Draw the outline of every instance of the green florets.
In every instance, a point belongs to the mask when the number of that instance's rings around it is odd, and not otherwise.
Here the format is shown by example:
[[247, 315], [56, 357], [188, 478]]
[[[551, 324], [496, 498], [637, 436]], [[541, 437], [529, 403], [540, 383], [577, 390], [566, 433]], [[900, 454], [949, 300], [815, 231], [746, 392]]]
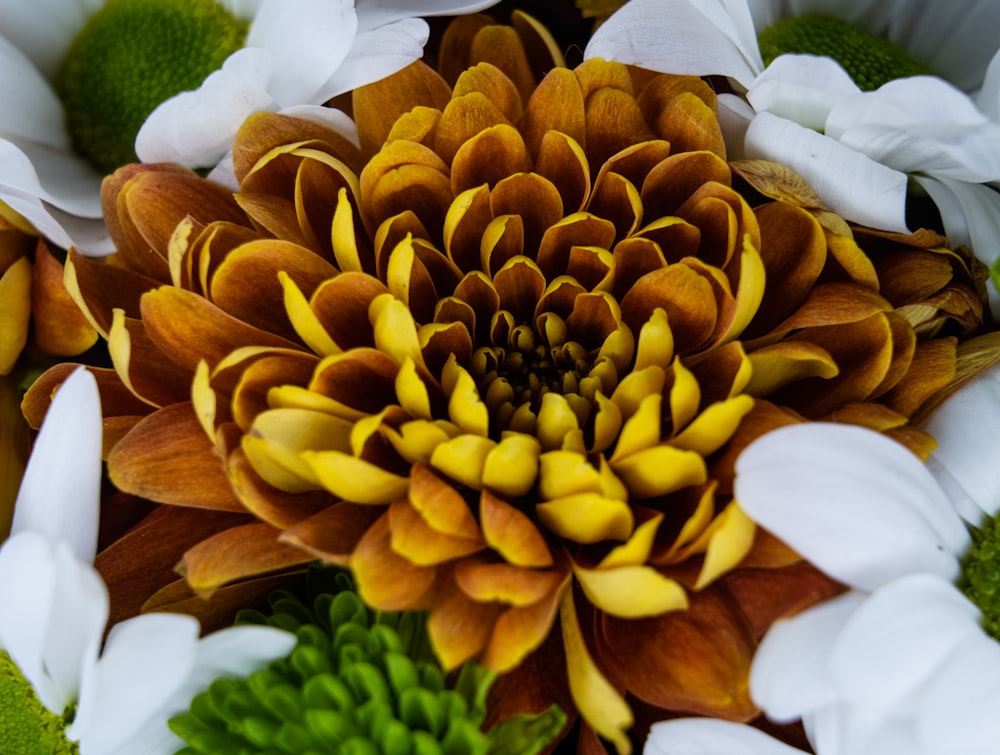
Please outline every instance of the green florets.
[[190, 711], [170, 720], [170, 729], [189, 744], [178, 755], [276, 753], [302, 754], [337, 752], [346, 755], [464, 755], [538, 752], [562, 728], [566, 717], [556, 708], [534, 717], [517, 717], [484, 733], [481, 727], [486, 715], [486, 695], [496, 675], [471, 662], [464, 665], [454, 679], [448, 678], [434, 657], [426, 636], [426, 616], [421, 613], [387, 613], [370, 611], [353, 591], [347, 575], [339, 572], [336, 591], [319, 594], [310, 606], [288, 591], [271, 596], [272, 615], [242, 611], [236, 623], [263, 623], [296, 632], [299, 641], [288, 659], [277, 660], [245, 679], [218, 679], [192, 701]]
[[788, 17], [761, 31], [758, 40], [765, 66], [781, 54], [811, 54], [829, 57], [838, 62], [862, 90], [873, 90], [894, 79], [930, 73], [925, 65], [895, 42], [869, 33], [842, 19], [817, 13]]
[[56, 83], [65, 108], [68, 129], [76, 149], [106, 173], [135, 160], [134, 142], [142, 123], [160, 103], [184, 91], [196, 89], [210, 73], [220, 68], [229, 55], [242, 47], [249, 25], [234, 18], [214, 0], [110, 0], [90, 18], [71, 44]]
[[1000, 642], [1000, 517], [986, 521], [981, 528], [972, 530], [973, 545], [963, 564], [963, 578], [961, 586], [968, 598], [979, 607], [983, 615], [982, 622], [984, 630]]
[[3, 746], [3, 752], [16, 753], [20, 755], [77, 755], [79, 751], [78, 745], [67, 740], [65, 734], [66, 720], [49, 711], [39, 700], [33, 689], [6, 652], [0, 650], [0, 742]]

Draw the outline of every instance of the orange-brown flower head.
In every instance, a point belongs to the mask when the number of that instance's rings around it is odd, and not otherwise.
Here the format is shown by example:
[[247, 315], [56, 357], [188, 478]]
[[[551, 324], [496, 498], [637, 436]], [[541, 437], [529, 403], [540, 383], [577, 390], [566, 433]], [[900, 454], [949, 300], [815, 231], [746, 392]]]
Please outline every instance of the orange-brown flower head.
[[[135, 167], [105, 185], [109, 224], [120, 244], [117, 259], [103, 265], [74, 256], [70, 272], [78, 296], [108, 337], [117, 376], [101, 376], [115, 444], [108, 459], [112, 479], [122, 490], [165, 503], [252, 514], [190, 548], [184, 559], [187, 579], [200, 592], [317, 557], [352, 567], [365, 602], [385, 610], [428, 609], [432, 644], [449, 669], [472, 657], [501, 672], [514, 670], [555, 633], [577, 708], [598, 732], [626, 751], [631, 715], [621, 692], [657, 707], [743, 720], [756, 714], [745, 687], [753, 644], [772, 620], [838, 589], [754, 527], [732, 498], [732, 462], [749, 440], [779, 424], [826, 418], [871, 425], [926, 453], [929, 440], [906, 422], [954, 374], [956, 339], [978, 326], [982, 311], [962, 259], [936, 238], [862, 234], [822, 209], [776, 165], [727, 165], [712, 91], [700, 80], [645, 72], [594, 59], [573, 70], [556, 66], [526, 87], [506, 72], [532, 68], [496, 60], [472, 65], [451, 85], [421, 62], [354, 95], [357, 142], [317, 124], [265, 113], [250, 118], [238, 137], [233, 157], [241, 188], [233, 201], [194, 174]], [[892, 263], [915, 255], [928, 263], [914, 273]], [[121, 399], [123, 385], [146, 406]], [[882, 275], [896, 282], [882, 296]]]

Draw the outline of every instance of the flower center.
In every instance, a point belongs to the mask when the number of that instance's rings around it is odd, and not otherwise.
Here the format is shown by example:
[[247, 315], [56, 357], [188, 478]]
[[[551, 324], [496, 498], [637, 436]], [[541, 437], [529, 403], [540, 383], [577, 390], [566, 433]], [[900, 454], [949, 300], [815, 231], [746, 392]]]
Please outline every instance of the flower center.
[[67, 740], [65, 734], [66, 720], [46, 709], [38, 699], [33, 689], [6, 652], [0, 651], [0, 739], [6, 752], [49, 754], [56, 755], [77, 755], [79, 751], [78, 745]]
[[983, 615], [982, 621], [984, 630], [1000, 642], [1000, 516], [986, 521], [980, 529], [974, 529], [972, 534], [973, 546], [966, 558], [963, 567], [962, 589], [969, 599], [979, 607]]
[[761, 31], [758, 42], [766, 65], [782, 54], [814, 54], [828, 57], [838, 62], [862, 90], [873, 90], [894, 79], [930, 73], [926, 66], [895, 42], [869, 33], [842, 19], [817, 13], [785, 18]]
[[72, 42], [56, 82], [66, 113], [67, 127], [75, 148], [105, 173], [137, 160], [134, 145], [137, 133], [149, 114], [162, 102], [182, 92], [197, 88], [209, 74], [219, 68], [229, 55], [242, 47], [249, 25], [233, 16], [213, 0], [110, 0], [94, 14]]

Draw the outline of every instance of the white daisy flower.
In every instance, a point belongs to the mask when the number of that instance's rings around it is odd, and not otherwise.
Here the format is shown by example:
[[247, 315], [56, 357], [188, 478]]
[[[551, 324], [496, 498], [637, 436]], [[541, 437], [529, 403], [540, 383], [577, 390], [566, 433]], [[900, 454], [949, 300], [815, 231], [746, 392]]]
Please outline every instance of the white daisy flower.
[[[1000, 258], [1000, 195], [991, 184], [1000, 180], [1000, 39], [994, 33], [1000, 22], [1000, 4], [969, 0], [944, 5], [925, 1], [818, 0], [631, 0], [596, 31], [584, 56], [618, 60], [661, 71], [727, 77], [738, 95], [722, 94], [720, 109], [731, 157], [761, 158], [783, 163], [803, 176], [832, 210], [858, 223], [889, 230], [907, 232], [907, 191], [930, 195], [952, 243], [967, 245], [988, 265]], [[1000, 306], [1000, 292], [990, 290], [991, 304]]]
[[[41, 729], [39, 720], [12, 721], [13, 711], [5, 710], [5, 748], [24, 741], [37, 745], [41, 736], [54, 736], [56, 752], [70, 751], [68, 742], [77, 743], [82, 755], [174, 753], [184, 743], [167, 729], [167, 718], [186, 709], [194, 695], [220, 675], [246, 675], [271, 660], [288, 655], [295, 643], [294, 634], [267, 627], [235, 627], [199, 639], [198, 621], [178, 614], [147, 614], [116, 624], [102, 643], [108, 612], [108, 592], [92, 563], [96, 550], [101, 468], [101, 411], [96, 383], [89, 373], [80, 368], [60, 386], [34, 447], [15, 506], [11, 534], [0, 549], [0, 649], [30, 685], [41, 704], [54, 715]], [[0, 674], [0, 697], [9, 700], [14, 676]]]
[[[734, 494], [749, 515], [795, 550], [850, 589], [795, 616], [775, 623], [765, 636], [755, 656], [751, 672], [751, 694], [769, 718], [783, 723], [801, 719], [817, 755], [878, 755], [897, 752], [915, 755], [986, 753], [1000, 736], [1000, 724], [992, 712], [1000, 702], [1000, 645], [982, 629], [980, 609], [954, 586], [971, 543], [967, 528], [927, 467], [906, 449], [879, 433], [847, 425], [809, 423], [775, 430], [752, 443], [738, 459]], [[646, 753], [681, 755], [716, 752], [789, 755], [798, 751], [748, 727], [687, 719], [654, 726]]]
[[177, 161], [192, 167], [213, 167], [226, 153], [237, 128], [252, 112], [306, 105], [320, 106], [332, 97], [392, 74], [420, 57], [429, 32], [420, 16], [467, 13], [493, 5], [495, 0], [117, 0], [0, 0], [0, 91], [5, 105], [0, 113], [0, 202], [19, 213], [56, 244], [96, 255], [113, 251], [101, 218], [100, 182], [103, 175], [137, 157], [145, 161]]

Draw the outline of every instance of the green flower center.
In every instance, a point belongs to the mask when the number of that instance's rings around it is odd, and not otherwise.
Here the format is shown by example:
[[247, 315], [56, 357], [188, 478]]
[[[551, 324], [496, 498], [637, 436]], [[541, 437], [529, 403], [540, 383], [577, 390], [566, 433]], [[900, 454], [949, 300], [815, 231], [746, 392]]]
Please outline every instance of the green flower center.
[[71, 44], [56, 83], [65, 108], [68, 129], [75, 148], [105, 173], [136, 160], [134, 141], [143, 122], [160, 103], [180, 93], [197, 88], [209, 74], [220, 68], [228, 56], [243, 46], [249, 24], [235, 18], [214, 0], [110, 0], [90, 19]]
[[67, 740], [65, 734], [67, 721], [46, 709], [38, 699], [33, 689], [6, 652], [0, 651], [0, 741], [3, 745], [3, 751], [25, 755], [77, 755], [79, 751], [78, 745]]
[[973, 545], [963, 564], [963, 578], [961, 586], [968, 598], [979, 607], [983, 615], [982, 621], [984, 630], [1000, 642], [1000, 517], [986, 521], [982, 527], [972, 531]]
[[758, 39], [765, 66], [782, 54], [811, 54], [829, 57], [838, 62], [862, 90], [873, 90], [894, 79], [930, 73], [925, 65], [895, 42], [869, 33], [842, 19], [817, 13], [794, 17], [787, 17], [762, 31]]

